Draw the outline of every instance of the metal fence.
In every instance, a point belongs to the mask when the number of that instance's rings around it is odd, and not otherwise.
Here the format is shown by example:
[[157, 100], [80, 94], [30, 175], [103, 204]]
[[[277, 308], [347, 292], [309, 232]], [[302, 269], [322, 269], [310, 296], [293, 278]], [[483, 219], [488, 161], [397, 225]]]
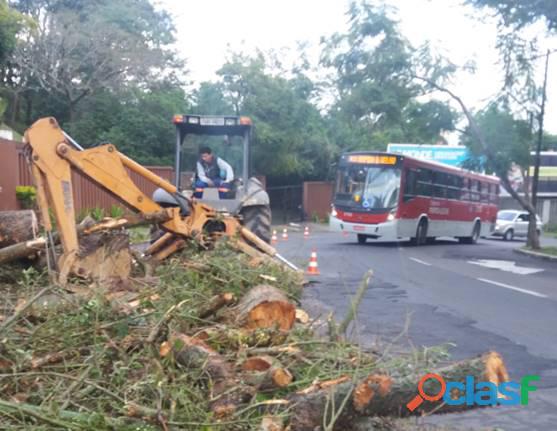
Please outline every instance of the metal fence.
[[267, 192], [269, 195], [272, 213], [273, 224], [281, 224], [285, 223], [303, 221], [304, 217], [303, 204], [303, 184], [298, 185], [278, 186], [267, 187]]
[[[31, 174], [23, 152], [23, 144], [4, 140], [0, 145], [0, 210], [12, 210], [19, 209], [19, 204], [15, 197], [15, 186], [33, 185]], [[109, 192], [81, 173], [72, 171], [72, 181], [75, 212], [97, 208], [101, 208], [108, 212], [112, 206], [123, 206], [121, 202]], [[156, 186], [139, 175], [128, 170], [129, 176], [142, 192], [149, 196], [154, 192]], [[160, 177], [169, 181], [173, 181], [173, 168], [162, 166], [145, 166]]]

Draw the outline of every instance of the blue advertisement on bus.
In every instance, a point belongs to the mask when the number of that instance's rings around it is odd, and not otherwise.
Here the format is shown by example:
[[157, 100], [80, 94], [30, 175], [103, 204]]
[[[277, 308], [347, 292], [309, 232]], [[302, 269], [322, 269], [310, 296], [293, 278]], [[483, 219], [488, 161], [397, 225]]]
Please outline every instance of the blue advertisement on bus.
[[409, 144], [404, 144], [390, 143], [387, 148], [388, 152], [398, 153], [423, 160], [429, 160], [453, 166], [460, 167], [463, 162], [468, 158], [468, 149], [464, 146], [429, 145]]

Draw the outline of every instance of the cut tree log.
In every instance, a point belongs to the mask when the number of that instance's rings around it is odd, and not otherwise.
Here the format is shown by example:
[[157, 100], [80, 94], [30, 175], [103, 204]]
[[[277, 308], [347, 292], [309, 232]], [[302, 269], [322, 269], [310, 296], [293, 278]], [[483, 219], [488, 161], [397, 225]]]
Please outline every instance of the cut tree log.
[[211, 348], [201, 340], [180, 333], [176, 333], [171, 336], [169, 340], [176, 362], [185, 367], [203, 369], [213, 382], [213, 391], [218, 394], [223, 392], [228, 381], [232, 379], [233, 375], [233, 371], [231, 365], [227, 363], [224, 357]]
[[19, 211], [0, 211], [0, 248], [6, 247], [15, 244], [36, 239], [38, 232], [38, 223], [34, 211], [30, 210], [23, 210]]
[[[238, 406], [250, 400], [255, 394], [253, 388], [237, 383], [231, 364], [227, 363], [224, 357], [212, 349], [202, 341], [176, 332], [170, 337], [169, 342], [175, 358], [176, 362], [190, 369], [201, 369], [210, 379], [212, 384], [210, 385], [211, 391], [209, 395], [210, 407], [216, 418], [222, 419], [234, 413]], [[165, 353], [168, 345], [161, 346], [161, 353]]]
[[269, 285], [258, 285], [249, 290], [240, 300], [238, 304], [233, 310], [236, 324], [248, 329], [265, 328], [277, 328], [283, 331], [287, 331], [291, 329], [295, 321], [295, 317], [296, 307], [281, 290]]
[[34, 255], [45, 248], [46, 242], [45, 238], [40, 237], [34, 240], [26, 241], [17, 243], [0, 249], [0, 264], [14, 261], [28, 257]]
[[[348, 402], [338, 416], [333, 430], [350, 429], [359, 418], [377, 416], [393, 416], [398, 417], [431, 413], [449, 413], [478, 407], [478, 405], [449, 405], [441, 401], [433, 402], [425, 401], [412, 412], [406, 406], [418, 393], [417, 385], [422, 375], [396, 378], [385, 375], [371, 375], [358, 382], [346, 381], [325, 388], [311, 387], [289, 397], [289, 401], [293, 404], [291, 419], [291, 431], [300, 431], [313, 430], [324, 423], [324, 416], [328, 410], [327, 423], [331, 420], [330, 397], [334, 397], [334, 404], [338, 408], [348, 396]], [[473, 376], [475, 382], [488, 381], [497, 385], [508, 380], [508, 375], [502, 357], [497, 352], [489, 352], [481, 356], [458, 362], [433, 372], [443, 377], [446, 382], [451, 381], [465, 383], [467, 376]], [[433, 396], [439, 392], [441, 386], [437, 380], [429, 379], [424, 383], [424, 392]], [[463, 395], [454, 390], [450, 395], [455, 398]]]
[[249, 358], [243, 362], [241, 368], [243, 372], [243, 381], [249, 385], [254, 387], [259, 391], [271, 390], [288, 386], [293, 381], [293, 377], [289, 370], [284, 367], [276, 360], [268, 356], [258, 356]]

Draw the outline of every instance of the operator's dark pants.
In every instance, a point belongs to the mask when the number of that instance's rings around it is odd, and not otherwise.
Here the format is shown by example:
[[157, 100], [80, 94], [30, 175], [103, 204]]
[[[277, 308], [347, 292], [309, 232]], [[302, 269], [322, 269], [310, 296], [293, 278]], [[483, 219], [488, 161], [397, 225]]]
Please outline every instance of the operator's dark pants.
[[[226, 198], [231, 188], [230, 183], [224, 182], [221, 178], [211, 180], [215, 183], [214, 184], [218, 189], [219, 194], [219, 198], [222, 199]], [[203, 189], [209, 187], [207, 183], [202, 181], [198, 179], [195, 183], [194, 188], [194, 192], [193, 196], [196, 198], [201, 199], [203, 195]]]

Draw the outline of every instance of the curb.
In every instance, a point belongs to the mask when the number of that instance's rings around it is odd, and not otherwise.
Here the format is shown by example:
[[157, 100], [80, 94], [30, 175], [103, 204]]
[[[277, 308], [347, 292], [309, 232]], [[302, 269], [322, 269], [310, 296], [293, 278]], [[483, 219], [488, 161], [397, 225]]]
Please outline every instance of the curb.
[[543, 253], [536, 252], [519, 248], [517, 248], [513, 249], [514, 252], [533, 257], [557, 262], [557, 256], [550, 255]]

